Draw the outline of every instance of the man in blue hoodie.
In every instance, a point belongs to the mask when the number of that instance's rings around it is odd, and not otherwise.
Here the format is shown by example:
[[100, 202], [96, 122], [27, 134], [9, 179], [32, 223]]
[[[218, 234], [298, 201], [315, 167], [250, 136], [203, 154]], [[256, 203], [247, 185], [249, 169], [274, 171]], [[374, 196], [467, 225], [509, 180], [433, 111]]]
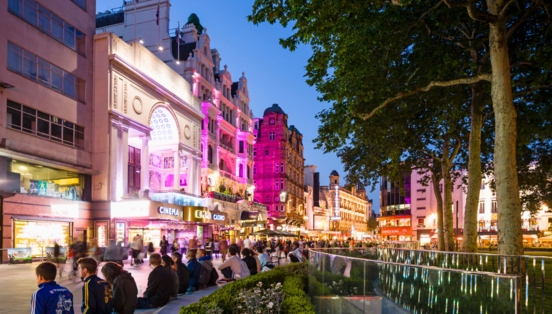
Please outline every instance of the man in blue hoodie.
[[195, 249], [189, 249], [186, 255], [188, 269], [190, 274], [189, 285], [187, 293], [190, 293], [194, 291], [199, 290], [200, 286], [199, 278], [200, 276], [201, 265], [196, 258], [196, 254], [197, 250]]
[[66, 288], [59, 285], [54, 281], [57, 274], [57, 269], [54, 263], [44, 262], [37, 266], [35, 271], [36, 275], [36, 282], [39, 288], [39, 289], [32, 294], [30, 314], [74, 314], [73, 303], [73, 294]]
[[80, 268], [80, 276], [84, 283], [82, 290], [83, 292], [83, 301], [81, 307], [82, 314], [111, 314], [113, 310], [113, 293], [111, 287], [108, 282], [102, 279], [97, 276], [97, 262], [94, 258], [80, 258], [77, 262]]

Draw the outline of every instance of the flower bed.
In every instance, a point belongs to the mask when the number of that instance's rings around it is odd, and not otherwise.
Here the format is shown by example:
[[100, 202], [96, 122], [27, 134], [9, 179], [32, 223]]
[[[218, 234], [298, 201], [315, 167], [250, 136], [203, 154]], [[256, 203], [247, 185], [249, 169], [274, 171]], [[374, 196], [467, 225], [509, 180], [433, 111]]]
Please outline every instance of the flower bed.
[[[248, 310], [247, 313], [279, 313], [312, 314], [316, 313], [315, 309], [307, 293], [307, 265], [303, 263], [294, 263], [283, 266], [279, 266], [270, 271], [257, 274], [228, 284], [210, 295], [203, 298], [198, 302], [181, 308], [180, 314], [190, 314], [211, 313], [224, 314], [243, 313], [245, 309], [257, 306], [255, 310]], [[254, 302], [244, 303], [244, 297], [249, 301], [253, 294], [257, 295], [259, 299]]]

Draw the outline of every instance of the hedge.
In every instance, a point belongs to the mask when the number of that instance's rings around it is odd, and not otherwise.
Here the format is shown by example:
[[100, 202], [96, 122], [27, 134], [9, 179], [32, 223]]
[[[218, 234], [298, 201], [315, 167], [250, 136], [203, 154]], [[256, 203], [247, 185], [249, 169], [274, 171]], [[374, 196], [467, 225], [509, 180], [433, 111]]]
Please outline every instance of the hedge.
[[203, 314], [207, 312], [207, 307], [211, 308], [216, 305], [219, 309], [222, 309], [224, 314], [232, 314], [236, 308], [237, 296], [241, 290], [254, 288], [258, 282], [262, 282], [264, 287], [268, 287], [271, 283], [275, 283], [279, 282], [283, 284], [283, 291], [286, 295], [282, 305], [282, 313], [307, 314], [312, 314], [316, 313], [315, 309], [309, 297], [306, 292], [307, 282], [307, 265], [304, 263], [293, 263], [283, 266], [277, 266], [273, 270], [257, 274], [228, 284], [208, 296], [201, 298], [198, 302], [181, 308], [180, 314]]

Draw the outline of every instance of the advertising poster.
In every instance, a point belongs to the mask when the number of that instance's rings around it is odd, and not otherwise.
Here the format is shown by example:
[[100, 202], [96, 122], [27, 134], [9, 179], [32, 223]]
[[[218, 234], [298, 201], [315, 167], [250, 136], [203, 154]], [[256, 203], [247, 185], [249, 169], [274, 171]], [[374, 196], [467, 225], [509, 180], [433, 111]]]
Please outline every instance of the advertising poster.
[[108, 245], [108, 221], [97, 221], [95, 222], [96, 226], [96, 235], [98, 242], [98, 246], [101, 247], [107, 247]]
[[[54, 249], [54, 247], [46, 247], [45, 249], [46, 257], [46, 261], [55, 262]], [[60, 247], [60, 250], [58, 258], [59, 262], [64, 263], [66, 263], [67, 257], [66, 252], [66, 248], [64, 247]]]
[[21, 248], [30, 248], [32, 257], [41, 257], [43, 253], [43, 248], [53, 247], [56, 242], [62, 247], [66, 247], [69, 242], [71, 224], [68, 222], [46, 221], [35, 221], [31, 220], [27, 221], [23, 220], [14, 220], [14, 247], [18, 249]]
[[125, 235], [125, 228], [126, 226], [124, 222], [116, 222], [116, 239], [117, 243], [119, 242], [123, 242], [124, 245]]
[[48, 190], [48, 182], [46, 181], [38, 181], [38, 195], [45, 196], [47, 196]]
[[31, 248], [8, 248], [7, 251], [8, 252], [9, 264], [31, 263], [32, 263]]

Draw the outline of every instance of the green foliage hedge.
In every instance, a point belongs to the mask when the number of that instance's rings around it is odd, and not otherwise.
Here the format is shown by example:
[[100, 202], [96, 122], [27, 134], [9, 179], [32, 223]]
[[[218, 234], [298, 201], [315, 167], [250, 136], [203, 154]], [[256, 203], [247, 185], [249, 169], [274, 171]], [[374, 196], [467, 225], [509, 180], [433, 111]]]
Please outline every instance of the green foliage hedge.
[[293, 263], [283, 266], [279, 266], [270, 271], [257, 274], [228, 284], [208, 296], [204, 297], [197, 302], [181, 308], [180, 314], [203, 314], [207, 312], [207, 307], [212, 308], [216, 305], [220, 309], [222, 309], [224, 314], [232, 314], [236, 309], [237, 296], [242, 289], [251, 289], [255, 287], [258, 282], [262, 282], [263, 287], [268, 287], [271, 283], [275, 283], [279, 282], [283, 284], [283, 290], [285, 297], [282, 307], [282, 313], [307, 314], [312, 314], [316, 313], [315, 309], [309, 297], [306, 292], [307, 282], [307, 265], [303, 263]]

